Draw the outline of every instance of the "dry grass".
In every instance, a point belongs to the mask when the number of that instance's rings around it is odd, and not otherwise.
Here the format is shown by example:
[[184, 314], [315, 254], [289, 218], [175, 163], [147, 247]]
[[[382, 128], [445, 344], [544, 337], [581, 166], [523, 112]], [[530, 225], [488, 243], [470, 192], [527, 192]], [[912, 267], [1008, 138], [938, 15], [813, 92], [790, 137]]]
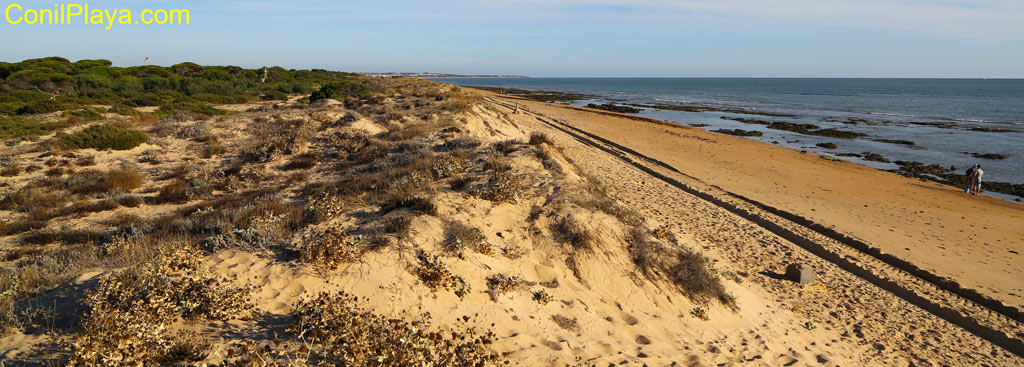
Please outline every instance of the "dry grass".
[[11, 177], [15, 176], [20, 175], [23, 170], [22, 166], [18, 164], [9, 164], [0, 169], [0, 176], [7, 177]]
[[[694, 301], [705, 304], [712, 300], [716, 300], [720, 303], [732, 308], [736, 307], [735, 298], [725, 290], [720, 277], [708, 266], [706, 258], [699, 253], [687, 249], [671, 248], [656, 240], [654, 235], [634, 227], [630, 232], [628, 240], [628, 250], [633, 262], [646, 277], [653, 279], [666, 279], [680, 289], [683, 294]], [[652, 233], [661, 234], [657, 230]]]
[[107, 191], [116, 189], [129, 191], [141, 187], [144, 182], [144, 178], [135, 167], [127, 167], [125, 168], [111, 170], [106, 173], [105, 180]]
[[574, 250], [592, 252], [597, 242], [597, 237], [582, 223], [575, 216], [565, 216], [553, 226], [552, 230], [557, 239], [570, 245]]
[[381, 213], [388, 213], [395, 210], [402, 209], [406, 209], [417, 213], [429, 215], [437, 215], [437, 210], [436, 206], [431, 199], [406, 195], [396, 195], [384, 201], [381, 205]]
[[460, 221], [445, 221], [444, 234], [444, 241], [442, 247], [448, 252], [456, 255], [461, 258], [465, 257], [465, 251], [469, 250], [488, 255], [493, 254], [494, 250], [491, 245], [487, 242], [486, 237], [479, 228], [468, 226]]
[[550, 145], [553, 144], [550, 138], [547, 134], [538, 132], [532, 132], [529, 137], [528, 144], [531, 145], [538, 146], [542, 144], [546, 144]]
[[5, 210], [10, 210], [18, 212], [32, 212], [41, 209], [50, 209], [62, 206], [67, 200], [67, 196], [59, 191], [42, 188], [29, 188], [13, 192], [0, 200], [0, 209]]
[[219, 155], [227, 153], [227, 149], [223, 142], [216, 136], [210, 136], [206, 137], [201, 154], [203, 158], [210, 158]]
[[32, 231], [22, 239], [22, 244], [31, 244], [38, 245], [54, 243], [59, 243], [63, 245], [86, 244], [90, 244], [95, 242], [102, 236], [101, 232], [87, 230], [67, 228], [63, 228], [58, 230], [44, 231]]
[[189, 184], [179, 179], [172, 182], [164, 186], [159, 193], [154, 199], [154, 203], [160, 204], [163, 203], [173, 203], [178, 204], [190, 201]]
[[295, 156], [280, 168], [284, 170], [296, 170], [309, 169], [315, 167], [319, 159], [315, 154], [309, 153], [299, 154]]
[[725, 305], [732, 307], [736, 307], [735, 298], [725, 290], [720, 278], [707, 267], [705, 257], [699, 253], [688, 250], [683, 250], [675, 254], [675, 263], [666, 269], [669, 280], [681, 288], [684, 293], [696, 301], [705, 303], [714, 299]]
[[399, 238], [405, 237], [408, 233], [411, 226], [413, 215], [404, 211], [400, 211], [396, 212], [392, 212], [380, 219], [381, 227], [384, 232], [398, 235]]

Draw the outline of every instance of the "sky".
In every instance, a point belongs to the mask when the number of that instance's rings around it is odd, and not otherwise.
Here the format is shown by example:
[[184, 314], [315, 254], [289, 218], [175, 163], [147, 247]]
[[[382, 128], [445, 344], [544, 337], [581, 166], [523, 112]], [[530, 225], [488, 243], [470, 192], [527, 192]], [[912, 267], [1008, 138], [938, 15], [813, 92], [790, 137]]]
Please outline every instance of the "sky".
[[[189, 9], [191, 24], [165, 25], [84, 25], [79, 17], [70, 24], [12, 24], [0, 18], [0, 62], [59, 55], [68, 59], [103, 58], [122, 66], [142, 64], [147, 56], [152, 64], [169, 65], [185, 61], [207, 65], [274, 66], [365, 72], [438, 72], [468, 74], [518, 74], [536, 77], [859, 77], [1024, 78], [1024, 0], [665, 0], [385, 1], [162, 1], [80, 1], [93, 9], [130, 9], [136, 17], [145, 9]], [[56, 1], [0, 1], [4, 9], [15, 2], [25, 9], [53, 8]]]

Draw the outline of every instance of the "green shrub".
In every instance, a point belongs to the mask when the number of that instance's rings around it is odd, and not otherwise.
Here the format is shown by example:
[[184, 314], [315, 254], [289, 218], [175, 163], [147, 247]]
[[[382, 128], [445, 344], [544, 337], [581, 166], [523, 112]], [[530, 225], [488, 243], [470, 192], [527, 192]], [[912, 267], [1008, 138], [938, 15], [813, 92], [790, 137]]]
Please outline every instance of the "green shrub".
[[191, 96], [193, 99], [204, 102], [219, 104], [240, 104], [249, 102], [252, 98], [247, 95], [223, 95], [207, 93], [204, 93]]
[[16, 110], [16, 113], [22, 115], [47, 113], [72, 109], [77, 107], [74, 103], [52, 100], [46, 99], [48, 100], [42, 100], [29, 103]]
[[347, 97], [356, 97], [358, 98], [365, 97], [372, 93], [381, 93], [386, 92], [387, 88], [368, 78], [363, 78], [359, 79], [353, 78], [340, 81], [334, 81], [326, 83], [322, 86], [310, 96], [310, 103], [325, 99], [337, 99]]
[[40, 121], [26, 118], [0, 116], [0, 139], [3, 139], [28, 135], [42, 135], [47, 133], [48, 125]]
[[107, 112], [121, 114], [119, 115], [132, 116], [141, 115], [142, 113], [130, 106], [123, 104], [117, 104], [109, 108]]
[[71, 121], [93, 121], [103, 119], [104, 117], [103, 115], [91, 108], [86, 108], [81, 110], [66, 111], [62, 113], [62, 117], [67, 118]]
[[80, 149], [91, 148], [99, 150], [105, 150], [109, 149], [118, 150], [126, 150], [134, 148], [148, 140], [148, 136], [144, 133], [139, 131], [121, 128], [110, 125], [94, 125], [78, 133], [62, 136], [60, 139], [60, 145], [65, 148], [70, 149]]
[[135, 97], [131, 99], [131, 103], [137, 106], [158, 106], [162, 105], [166, 103], [166, 101], [158, 95], [154, 93], [147, 93]]
[[0, 102], [0, 115], [13, 115], [17, 113], [15, 112], [25, 104], [19, 101], [8, 101], [6, 102]]
[[262, 100], [288, 100], [288, 94], [284, 92], [277, 90], [266, 90], [261, 97]]

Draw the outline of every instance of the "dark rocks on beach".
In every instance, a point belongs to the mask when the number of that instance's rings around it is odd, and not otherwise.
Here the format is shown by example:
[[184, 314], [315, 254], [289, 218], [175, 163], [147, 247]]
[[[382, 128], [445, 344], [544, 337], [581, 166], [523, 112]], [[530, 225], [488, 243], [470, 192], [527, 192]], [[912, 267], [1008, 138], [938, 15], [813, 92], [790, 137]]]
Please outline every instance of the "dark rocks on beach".
[[920, 162], [912, 161], [895, 161], [894, 163], [900, 166], [897, 172], [910, 177], [919, 177], [925, 174], [939, 176], [946, 174], [950, 171], [941, 166], [933, 164], [931, 165], [926, 165]]
[[785, 122], [771, 122], [767, 127], [770, 129], [788, 131], [808, 135], [830, 137], [848, 139], [864, 136], [865, 134], [849, 131], [845, 131], [832, 128], [824, 129], [817, 125], [811, 124], [801, 124]]
[[693, 123], [691, 124], [687, 124], [692, 127], [698, 127], [696, 128], [711, 126], [708, 124], [697, 123]]
[[909, 124], [916, 125], [928, 126], [936, 128], [945, 129], [952, 129], [956, 127], [956, 125], [951, 123], [931, 122], [917, 122], [911, 121], [913, 122], [908, 122]]
[[814, 273], [812, 268], [808, 265], [797, 263], [793, 263], [787, 266], [785, 275], [789, 279], [802, 285], [812, 282], [814, 279]]
[[838, 153], [837, 156], [848, 157], [855, 157], [859, 158], [863, 156], [862, 155], [857, 153]]
[[590, 103], [586, 107], [621, 113], [637, 113], [641, 111], [640, 109], [628, 106], [621, 105], [617, 105], [613, 103], [598, 104]]
[[847, 139], [852, 139], [858, 137], [865, 136], [866, 134], [829, 128], [829, 129], [814, 130], [806, 132], [806, 134], [811, 135], [827, 137]]
[[861, 124], [874, 125], [871, 121], [865, 119], [855, 118], [848, 118], [844, 119], [834, 118], [825, 118], [820, 121], [827, 122], [831, 122], [840, 123], [848, 125], [857, 125]]
[[769, 121], [754, 119], [744, 118], [725, 116], [721, 116], [720, 118], [725, 120], [729, 120], [736, 121], [748, 124], [770, 125], [772, 123]]
[[862, 157], [864, 160], [871, 161], [886, 163], [890, 163], [890, 160], [889, 160], [880, 154], [869, 152], [863, 152]]
[[828, 142], [824, 142], [826, 143], [817, 143], [816, 146], [827, 149], [837, 149], [838, 147], [838, 145], [834, 143]]
[[[972, 157], [982, 159], [996, 160], [1000, 160], [1009, 158], [1009, 155], [992, 153], [984, 153], [986, 154], [978, 153], [969, 153]], [[967, 151], [963, 153], [968, 154]]]
[[475, 86], [471, 88], [486, 90], [502, 94], [512, 95], [545, 102], [566, 102], [591, 98], [592, 96], [581, 94], [554, 91], [532, 90], [527, 90], [511, 88], [487, 87]]
[[978, 127], [973, 127], [967, 130], [981, 132], [1008, 133], [1006, 132], [1017, 132], [1017, 130], [1000, 128]]
[[683, 105], [661, 104], [629, 104], [630, 106], [648, 108], [663, 110], [669, 110], [689, 112], [720, 112], [741, 114], [780, 117], [796, 117], [795, 115], [776, 113], [754, 110], [706, 106], [702, 105]]
[[873, 139], [874, 141], [879, 142], [902, 145], [912, 146], [916, 146], [916, 143], [912, 141], [905, 140], [889, 139]]
[[763, 136], [763, 133], [759, 131], [751, 131], [739, 129], [719, 129], [717, 130], [713, 130], [713, 132], [730, 135], [745, 137], [758, 137]]

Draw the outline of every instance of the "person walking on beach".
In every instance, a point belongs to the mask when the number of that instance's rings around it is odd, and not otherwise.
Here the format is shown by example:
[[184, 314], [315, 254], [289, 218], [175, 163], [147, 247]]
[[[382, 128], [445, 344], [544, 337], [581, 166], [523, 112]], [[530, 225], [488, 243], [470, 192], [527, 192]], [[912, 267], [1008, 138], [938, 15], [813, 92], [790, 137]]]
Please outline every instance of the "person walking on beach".
[[972, 190], [971, 190], [974, 195], [978, 195], [982, 192], [981, 189], [981, 180], [983, 175], [983, 171], [980, 164], [976, 164], [972, 182]]
[[965, 192], [969, 194], [973, 194], [974, 184], [974, 177], [977, 171], [977, 164], [971, 167], [965, 172], [965, 176], [966, 182]]

